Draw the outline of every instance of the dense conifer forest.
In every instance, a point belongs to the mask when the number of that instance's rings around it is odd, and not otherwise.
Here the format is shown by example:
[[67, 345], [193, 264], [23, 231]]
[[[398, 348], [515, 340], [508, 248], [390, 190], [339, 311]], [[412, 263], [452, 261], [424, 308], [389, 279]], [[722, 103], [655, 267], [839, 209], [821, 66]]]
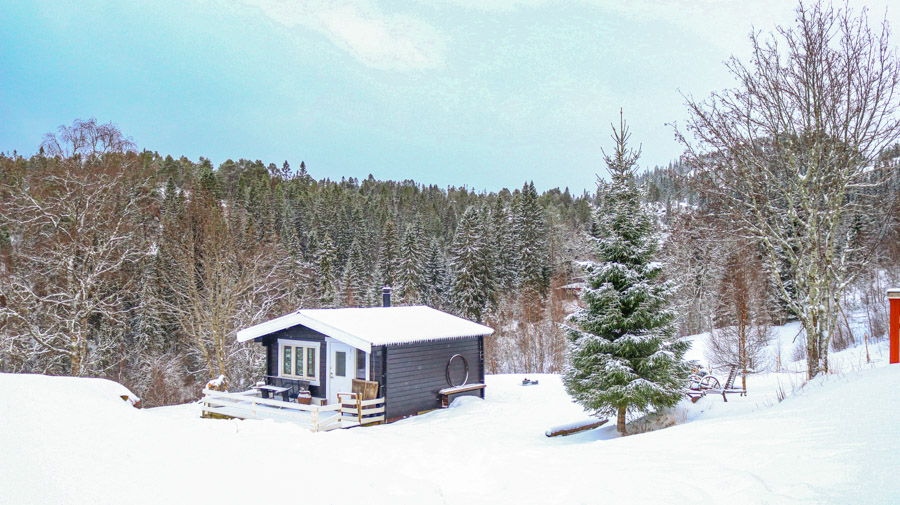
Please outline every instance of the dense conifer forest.
[[[208, 378], [224, 374], [235, 387], [243, 387], [261, 376], [264, 362], [260, 346], [235, 342], [236, 330], [300, 308], [380, 305], [382, 286], [393, 286], [395, 304], [425, 304], [493, 326], [497, 332], [485, 343], [488, 372], [562, 372], [566, 357], [565, 320], [575, 309], [584, 278], [579, 262], [595, 259], [596, 214], [606, 183], [600, 180], [598, 193], [573, 195], [565, 188], [538, 193], [532, 183], [496, 192], [426, 186], [411, 180], [399, 181], [314, 179], [303, 162], [295, 166], [242, 159], [213, 166], [209, 159], [188, 160], [139, 149], [113, 125], [87, 119], [47, 135], [38, 154], [26, 158], [14, 152], [0, 158], [0, 371], [109, 377], [130, 386], [151, 406], [190, 400]], [[739, 359], [728, 352], [736, 338], [744, 354], [765, 344], [768, 326], [796, 317], [777, 294], [771, 273], [755, 243], [741, 236], [705, 197], [703, 185], [683, 162], [641, 172], [637, 178], [645, 205], [655, 216], [664, 278], [673, 281], [675, 320], [680, 336], [714, 330], [722, 359]], [[854, 216], [855, 239], [868, 253], [853, 264], [853, 290], [841, 307], [862, 310], [870, 324], [866, 338], [879, 339], [885, 332], [884, 288], [898, 280], [900, 180], [896, 173], [896, 149], [886, 152], [870, 175], [875, 184], [867, 195], [882, 211]], [[860, 339], [839, 325], [831, 345], [838, 350]]]
[[0, 156], [0, 226], [2, 338], [0, 369], [7, 372], [33, 372], [110, 377], [142, 394], [150, 406], [193, 399], [204, 381], [223, 373], [234, 386], [244, 386], [262, 375], [263, 359], [259, 346], [235, 343], [236, 330], [300, 308], [380, 305], [382, 286], [393, 286], [395, 304], [425, 304], [491, 325], [498, 331], [488, 342], [487, 364], [489, 372], [561, 371], [565, 343], [559, 326], [578, 294], [570, 285], [580, 277], [573, 260], [588, 254], [586, 237], [591, 223], [592, 196], [555, 189], [538, 194], [533, 184], [494, 192], [373, 179], [315, 180], [302, 162], [295, 166], [242, 159], [214, 166], [208, 159], [191, 160], [138, 150], [114, 125], [80, 120], [47, 136], [39, 153], [27, 158], [14, 153]]

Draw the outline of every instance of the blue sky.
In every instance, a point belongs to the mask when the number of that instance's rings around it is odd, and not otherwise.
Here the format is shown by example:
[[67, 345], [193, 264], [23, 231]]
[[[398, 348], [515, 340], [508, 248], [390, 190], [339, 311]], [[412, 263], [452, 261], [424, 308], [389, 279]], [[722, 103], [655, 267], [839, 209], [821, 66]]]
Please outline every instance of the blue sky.
[[[78, 117], [114, 122], [141, 147], [176, 156], [209, 157], [216, 164], [233, 157], [296, 165], [303, 159], [314, 177], [366, 176], [495, 190], [533, 180], [540, 191], [555, 187], [592, 191], [603, 168], [601, 148], [610, 149], [609, 126], [621, 106], [643, 151], [641, 166], [664, 164], [681, 154], [669, 123], [685, 120], [682, 92], [700, 97], [733, 84], [722, 63], [732, 54], [746, 58], [750, 28], [767, 30], [792, 21], [793, 2], [769, 0], [623, 1], [465, 0], [323, 1], [311, 0], [207, 0], [100, 2], [95, 0], [0, 2], [0, 151], [35, 152], [43, 134]], [[874, 19], [881, 19], [886, 2], [868, 2]]]

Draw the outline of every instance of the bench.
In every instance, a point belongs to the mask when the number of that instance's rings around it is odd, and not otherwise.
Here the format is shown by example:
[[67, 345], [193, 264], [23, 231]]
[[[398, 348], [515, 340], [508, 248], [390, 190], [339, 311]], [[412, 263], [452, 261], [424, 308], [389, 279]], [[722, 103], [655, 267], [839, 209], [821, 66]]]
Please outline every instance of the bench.
[[477, 383], [475, 384], [468, 384], [450, 387], [439, 390], [438, 393], [441, 397], [441, 404], [442, 408], [448, 407], [450, 402], [450, 396], [458, 394], [473, 391], [480, 391], [480, 395], [483, 399], [484, 395], [483, 390], [485, 389], [486, 385], [482, 383]]

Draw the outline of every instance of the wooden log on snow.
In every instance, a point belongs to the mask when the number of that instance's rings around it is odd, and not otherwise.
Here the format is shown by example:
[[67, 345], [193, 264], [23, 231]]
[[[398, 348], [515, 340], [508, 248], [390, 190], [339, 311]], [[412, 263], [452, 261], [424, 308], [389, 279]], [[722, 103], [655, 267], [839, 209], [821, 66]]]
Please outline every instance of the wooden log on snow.
[[566, 436], [599, 427], [607, 423], [610, 419], [605, 419], [597, 420], [593, 419], [555, 427], [548, 429], [545, 433], [546, 437]]

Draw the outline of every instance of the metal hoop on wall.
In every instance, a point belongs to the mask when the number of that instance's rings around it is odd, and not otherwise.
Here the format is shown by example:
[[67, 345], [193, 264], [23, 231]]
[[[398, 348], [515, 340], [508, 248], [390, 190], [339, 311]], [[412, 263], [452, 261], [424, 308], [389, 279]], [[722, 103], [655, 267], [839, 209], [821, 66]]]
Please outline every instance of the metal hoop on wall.
[[[469, 366], [467, 361], [465, 357], [460, 354], [454, 354], [449, 360], [446, 369], [446, 378], [448, 383], [451, 387], [455, 387], [464, 385], [467, 383], [469, 376]], [[465, 368], [465, 377], [461, 384], [453, 384], [451, 376], [451, 366], [455, 358], [459, 358], [463, 361]]]

